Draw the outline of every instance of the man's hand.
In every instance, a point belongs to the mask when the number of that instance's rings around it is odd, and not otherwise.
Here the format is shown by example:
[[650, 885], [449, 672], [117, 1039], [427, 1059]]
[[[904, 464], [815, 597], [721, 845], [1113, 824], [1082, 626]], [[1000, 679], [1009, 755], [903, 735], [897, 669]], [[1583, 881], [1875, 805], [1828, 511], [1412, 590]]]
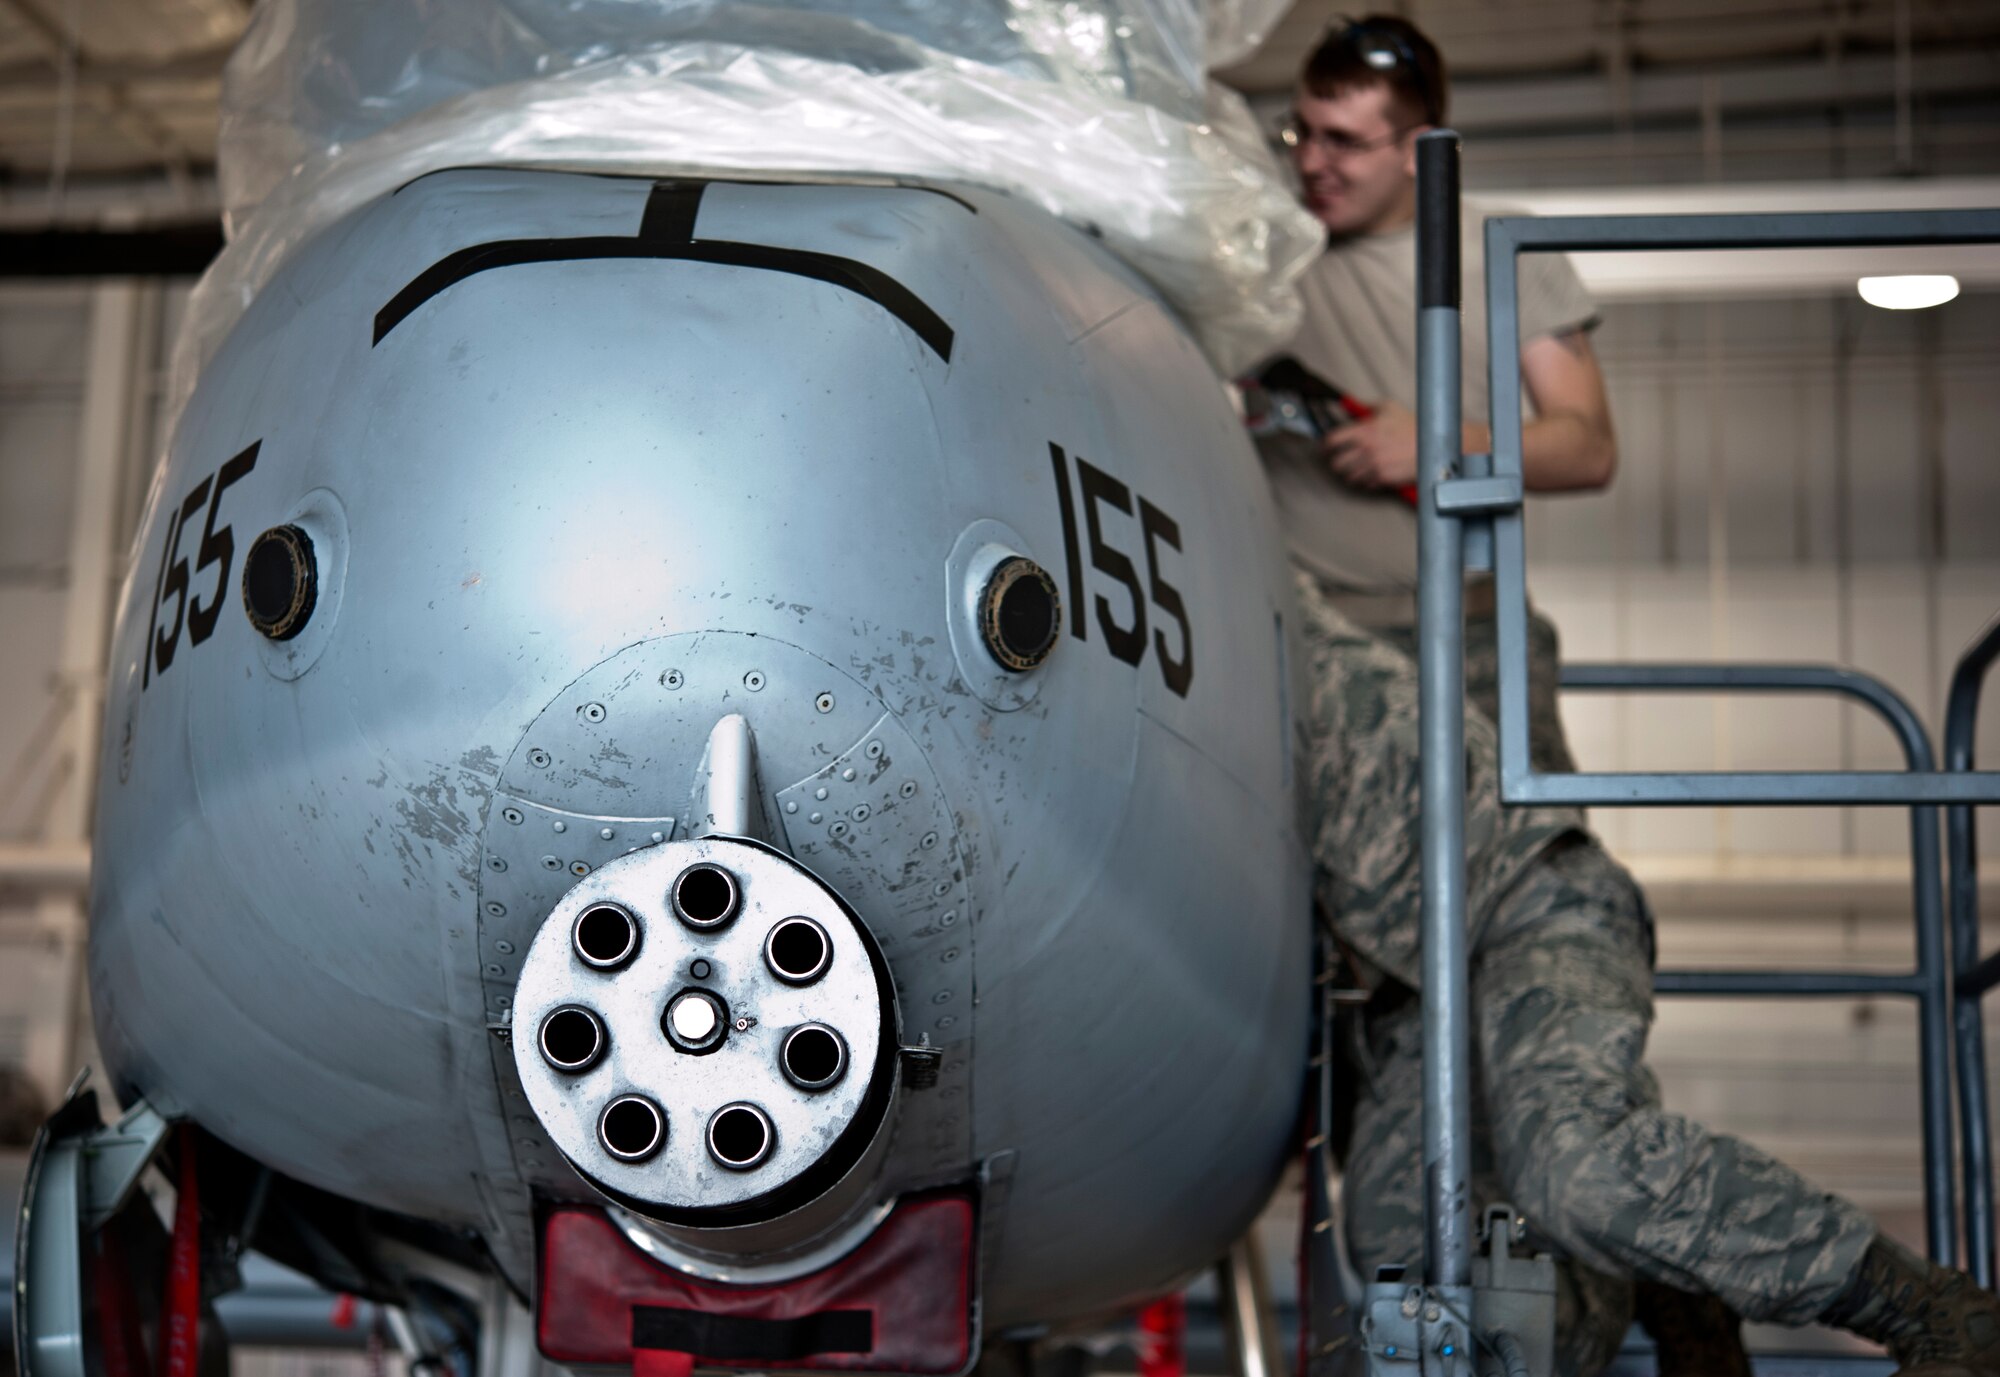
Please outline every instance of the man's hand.
[[[1523, 428], [1522, 464], [1526, 489], [1533, 491], [1589, 490], [1606, 486], [1616, 469], [1617, 448], [1604, 383], [1586, 330], [1576, 330], [1526, 341], [1521, 354], [1522, 379], [1538, 415]], [[1346, 485], [1365, 490], [1400, 490], [1417, 482], [1417, 425], [1414, 413], [1390, 399], [1367, 402], [1373, 414], [1344, 426], [1327, 437], [1323, 447], [1333, 474]], [[1491, 452], [1491, 436], [1486, 424], [1468, 421], [1462, 426], [1461, 447], [1463, 453]]]
[[1367, 403], [1373, 414], [1340, 427], [1325, 438], [1324, 450], [1334, 475], [1347, 485], [1363, 489], [1397, 489], [1415, 483], [1417, 472], [1417, 430], [1415, 414], [1397, 403], [1386, 399]]

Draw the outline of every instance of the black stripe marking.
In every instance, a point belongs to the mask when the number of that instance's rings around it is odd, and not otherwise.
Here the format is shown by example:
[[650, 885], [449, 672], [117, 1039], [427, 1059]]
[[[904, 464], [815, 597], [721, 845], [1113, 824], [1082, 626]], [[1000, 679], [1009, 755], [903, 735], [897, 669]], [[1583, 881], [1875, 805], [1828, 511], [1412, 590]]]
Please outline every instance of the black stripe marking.
[[661, 183], [655, 184], [646, 204], [638, 237], [647, 244], [661, 247], [689, 245], [694, 241], [694, 229], [705, 187], [703, 183]]
[[[768, 178], [732, 177], [727, 179], [710, 179], [710, 183], [720, 180], [726, 185], [774, 187], [824, 186], [894, 191], [907, 191], [934, 195], [953, 202], [976, 216], [979, 208], [963, 195], [946, 187], [913, 182], [833, 179], [824, 181], [785, 180]], [[462, 164], [422, 173], [400, 185], [389, 195], [393, 197], [429, 178], [455, 172], [475, 171], [513, 173], [534, 171], [518, 165], [496, 164]], [[627, 174], [570, 170], [557, 175], [592, 177], [605, 180], [636, 180]]]
[[789, 1362], [831, 1353], [867, 1354], [874, 1349], [873, 1314], [865, 1310], [833, 1310], [816, 1312], [784, 1320], [720, 1314], [675, 1307], [636, 1305], [632, 1309], [632, 1346], [637, 1349], [677, 1352], [717, 1361]]
[[701, 184], [660, 183], [649, 198], [638, 236], [553, 238], [498, 241], [454, 251], [416, 276], [375, 314], [373, 344], [378, 344], [421, 305], [468, 277], [498, 268], [536, 263], [604, 259], [639, 259], [691, 261], [787, 273], [829, 283], [867, 298], [895, 315], [944, 361], [949, 363], [955, 334], [949, 325], [917, 295], [878, 268], [836, 255], [763, 245], [693, 239], [693, 230], [701, 193]]

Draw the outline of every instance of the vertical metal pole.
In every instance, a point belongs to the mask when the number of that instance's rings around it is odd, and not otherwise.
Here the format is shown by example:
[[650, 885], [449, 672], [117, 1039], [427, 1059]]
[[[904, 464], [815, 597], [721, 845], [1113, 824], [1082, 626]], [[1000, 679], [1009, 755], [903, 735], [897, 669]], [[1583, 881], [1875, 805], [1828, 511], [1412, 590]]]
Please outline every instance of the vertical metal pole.
[[[1919, 1001], [1920, 1104], [1926, 1195], [1927, 1245], [1932, 1260], [1948, 1265], [1957, 1264], [1958, 1227], [1952, 1141], [1952, 978], [1946, 951], [1938, 809], [1928, 804], [1910, 809], [1916, 938], [1917, 973], [1923, 983]], [[1927, 738], [1921, 741], [1919, 770], [1934, 769]]]
[[1461, 444], [1458, 138], [1449, 129], [1421, 135], [1417, 144], [1419, 624], [1422, 883], [1424, 1180], [1428, 1243], [1425, 1280], [1434, 1287], [1466, 1287], [1471, 1281], [1469, 1006], [1466, 916], [1462, 532], [1458, 521], [1437, 511], [1436, 488], [1454, 472]]
[[[1995, 1200], [1983, 1030], [1982, 993], [1975, 978], [1981, 960], [1976, 815], [1972, 805], [1954, 805], [1945, 810], [1947, 838], [1952, 959], [1955, 975], [1954, 1006], [1965, 1219], [1965, 1244], [1970, 1269], [1978, 1284], [1991, 1290], [1995, 1283]], [[1959, 661], [1950, 684], [1944, 734], [1944, 769], [1967, 772], [1974, 768], [1974, 744], [1983, 679], [1990, 665], [2000, 656], [2000, 619], [1993, 621]]]
[[[1530, 735], [1527, 598], [1525, 587], [1524, 513], [1518, 509], [1491, 517], [1498, 679], [1497, 726], [1499, 738], [1499, 771], [1503, 801], [1515, 796], [1515, 789], [1533, 773]], [[1489, 400], [1492, 444], [1491, 473], [1501, 478], [1522, 477], [1522, 384], [1519, 359], [1518, 252], [1507, 217], [1493, 217], [1486, 220], [1484, 261], [1488, 308]]]
[[[1962, 1145], [1961, 1172], [1964, 1194], [1965, 1244], [1969, 1268], [1979, 1285], [1990, 1290], [1995, 1286], [1995, 1206], [1981, 996], [1960, 991], [1955, 995], [1953, 1023], [1957, 1045], [1957, 1082]], [[1948, 809], [1952, 927], [1954, 963], [1959, 979], [1967, 978], [1979, 965], [1976, 837], [1973, 806], [1960, 804]]]
[[1217, 1265], [1217, 1280], [1232, 1347], [1234, 1377], [1285, 1377], [1285, 1367], [1277, 1335], [1275, 1307], [1254, 1232], [1236, 1241]]

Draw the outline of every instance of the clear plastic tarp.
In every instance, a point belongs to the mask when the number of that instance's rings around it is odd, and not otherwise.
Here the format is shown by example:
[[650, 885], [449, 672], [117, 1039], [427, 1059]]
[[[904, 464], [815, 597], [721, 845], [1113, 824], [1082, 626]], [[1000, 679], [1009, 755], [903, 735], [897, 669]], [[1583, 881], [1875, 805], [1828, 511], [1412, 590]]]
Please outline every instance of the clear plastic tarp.
[[1297, 206], [1244, 104], [1205, 73], [1251, 51], [1288, 0], [721, 0], [261, 0], [225, 72], [219, 158], [228, 245], [198, 286], [175, 354], [171, 406], [177, 413], [204, 362], [286, 255], [332, 221], [419, 175], [454, 166], [525, 166], [652, 175], [791, 174], [973, 183], [1023, 197], [1096, 232], [1179, 310], [1225, 375], [1275, 348], [1297, 325], [1293, 284], [1321, 243], [1318, 225]]

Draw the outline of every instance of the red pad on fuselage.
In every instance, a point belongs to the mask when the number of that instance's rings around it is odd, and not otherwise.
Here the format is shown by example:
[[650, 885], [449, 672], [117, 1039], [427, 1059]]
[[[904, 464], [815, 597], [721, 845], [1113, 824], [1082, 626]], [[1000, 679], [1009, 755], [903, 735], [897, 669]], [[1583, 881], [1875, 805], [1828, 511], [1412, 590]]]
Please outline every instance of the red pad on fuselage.
[[632, 1366], [639, 1377], [664, 1377], [690, 1360], [703, 1367], [928, 1374], [943, 1377], [967, 1370], [976, 1354], [973, 1332], [975, 1212], [969, 1197], [952, 1192], [907, 1199], [854, 1251], [817, 1272], [773, 1285], [734, 1285], [702, 1280], [667, 1267], [630, 1243], [600, 1209], [564, 1205], [548, 1213], [543, 1224], [537, 1311], [537, 1340], [544, 1357], [562, 1364]]

